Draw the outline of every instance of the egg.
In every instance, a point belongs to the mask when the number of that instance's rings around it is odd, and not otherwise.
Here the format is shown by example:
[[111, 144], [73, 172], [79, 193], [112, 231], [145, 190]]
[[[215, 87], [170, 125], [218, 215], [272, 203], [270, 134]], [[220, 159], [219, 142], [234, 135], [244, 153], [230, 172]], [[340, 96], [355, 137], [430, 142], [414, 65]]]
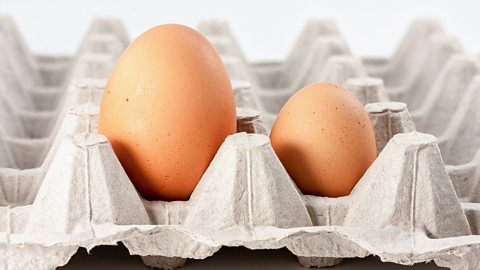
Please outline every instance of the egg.
[[187, 200], [191, 194], [219, 148], [227, 136], [236, 132], [236, 115], [233, 91], [226, 71], [221, 59], [211, 44], [198, 32], [186, 26], [170, 24], [155, 27], [145, 32], [130, 44], [120, 57], [109, 77], [100, 107], [98, 131], [109, 139], [120, 162], [139, 193], [145, 198], [151, 200]]
[[282, 108], [275, 121], [270, 134], [271, 143], [277, 156], [293, 180], [304, 194], [331, 197], [347, 196], [377, 156], [376, 144], [374, 131], [366, 111], [360, 101], [351, 93], [340, 86], [328, 83], [318, 83], [307, 86], [295, 93]]

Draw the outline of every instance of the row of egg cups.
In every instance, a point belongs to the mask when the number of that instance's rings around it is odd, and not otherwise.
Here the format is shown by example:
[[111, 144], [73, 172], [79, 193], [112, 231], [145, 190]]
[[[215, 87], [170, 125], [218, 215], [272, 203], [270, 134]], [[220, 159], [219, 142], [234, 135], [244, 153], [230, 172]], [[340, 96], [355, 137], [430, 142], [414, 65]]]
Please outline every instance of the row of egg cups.
[[[404, 103], [379, 103], [366, 105], [376, 133], [377, 144], [383, 152], [359, 183], [350, 196], [338, 198], [325, 198], [301, 194], [275, 155], [267, 136], [260, 134], [247, 134], [243, 132], [265, 133], [257, 112], [251, 109], [237, 109], [239, 133], [227, 138], [196, 188], [189, 201], [179, 202], [146, 201], [139, 196], [123, 170], [106, 138], [95, 133], [97, 122], [98, 107], [90, 103], [71, 109], [58, 136], [63, 137], [52, 154], [50, 165], [34, 170], [16, 172], [2, 171], [2, 200], [10, 195], [17, 196], [16, 200], [26, 202], [24, 206], [9, 205], [1, 208], [2, 218], [3, 243], [9, 246], [28, 245], [49, 246], [53, 243], [65, 245], [82, 242], [79, 246], [89, 246], [89, 241], [96, 237], [91, 226], [104, 224], [125, 225], [145, 225], [149, 224], [181, 226], [194, 234], [203, 235], [219, 234], [220, 238], [227, 237], [231, 246], [236, 237], [247, 238], [254, 241], [255, 235], [250, 232], [258, 227], [299, 228], [314, 226], [349, 226], [369, 228], [372, 224], [360, 216], [370, 211], [364, 208], [370, 205], [360, 202], [369, 198], [377, 198], [377, 204], [392, 201], [391, 194], [380, 194], [387, 190], [400, 198], [416, 189], [437, 188], [435, 196], [447, 202], [442, 204], [437, 201], [423, 212], [424, 216], [400, 225], [393, 215], [399, 211], [407, 211], [410, 205], [408, 196], [401, 203], [400, 209], [384, 209], [375, 215], [384, 215], [378, 219], [402, 230], [409, 225], [428, 232], [429, 238], [447, 238], [477, 233], [479, 208], [472, 204], [461, 205], [445, 170], [434, 137], [414, 132], [414, 128]], [[163, 255], [159, 257], [144, 257], [145, 263], [155, 266], [169, 267], [178, 266], [185, 262], [181, 259], [168, 257], [199, 258], [205, 257], [174, 249], [162, 254], [136, 251], [143, 255]], [[416, 155], [422, 150], [422, 162], [415, 161], [427, 170], [433, 170], [438, 179], [433, 179], [428, 175], [422, 175], [422, 186], [416, 186], [417, 178], [402, 177], [412, 174], [403, 167], [413, 167], [411, 159], [400, 160], [411, 155]], [[324, 266], [338, 263], [341, 252], [332, 258], [311, 258], [311, 253], [298, 251], [302, 264]], [[422, 261], [423, 255], [404, 263]], [[377, 188], [384, 181], [393, 186]], [[384, 225], [374, 224], [374, 229], [383, 229]], [[463, 211], [468, 212], [468, 222]]]
[[[125, 47], [115, 35], [107, 33], [101, 34], [92, 33], [86, 36], [74, 57], [66, 62], [62, 68], [52, 68], [46, 76], [41, 76], [45, 81], [38, 79], [30, 72], [32, 69], [40, 73], [44, 68], [38, 63], [40, 67], [27, 65], [20, 60], [27, 56], [22, 57], [18, 51], [18, 46], [12, 46], [13, 41], [9, 41], [1, 38], [2, 36], [0, 31], [0, 54], [4, 54], [8, 56], [7, 60], [11, 60], [1, 63], [9, 65], [0, 74], [0, 98], [11, 107], [9, 113], [14, 117], [19, 115], [20, 121], [22, 117], [28, 118], [31, 115], [45, 115], [46, 118], [55, 116], [57, 110], [61, 109], [62, 102], [64, 94], [72, 82], [80, 78], [106, 78], [109, 74], [115, 62]], [[38, 134], [34, 131], [28, 131], [14, 130], [11, 135], [23, 137], [40, 137], [43, 133]], [[47, 79], [53, 77], [58, 79]], [[47, 65], [56, 65], [51, 63]]]
[[22, 100], [13, 96], [0, 95], [4, 100], [1, 110], [3, 110], [0, 137], [4, 150], [0, 160], [2, 167], [25, 168], [32, 168], [40, 164], [53, 139], [69, 107], [76, 105], [79, 100], [78, 89], [84, 89], [83, 99], [99, 99], [98, 95], [105, 85], [105, 80], [101, 79], [107, 77], [113, 66], [120, 51], [108, 52], [109, 44], [118, 44], [117, 40], [108, 38], [103, 40], [103, 36], [94, 36], [93, 40], [87, 37], [84, 48], [90, 48], [78, 56], [73, 65], [64, 85], [58, 87], [57, 91], [36, 92], [35, 107], [42, 107], [42, 111], [37, 111], [26, 109], [22, 106]]
[[[71, 81], [78, 78], [89, 77], [105, 78], [109, 73], [113, 65], [123, 50], [124, 47], [116, 37], [111, 34], [91, 34], [85, 38], [75, 57], [72, 58], [66, 71], [55, 71], [57, 76], [63, 76], [62, 83], [49, 87], [42, 86], [41, 82], [30, 82], [26, 87], [13, 87], [9, 84], [9, 90], [6, 94], [11, 95], [1, 98], [7, 98], [25, 110], [37, 110], [42, 111], [55, 109], [58, 103], [57, 100], [59, 95], [66, 90]], [[16, 82], [20, 86], [22, 82], [34, 79], [26, 72], [22, 72], [22, 62], [15, 57], [14, 49], [0, 46], [0, 51], [8, 55], [12, 55], [12, 65], [10, 69], [18, 71], [16, 75], [0, 73], [0, 78], [6, 82]]]
[[[43, 91], [34, 87], [33, 89], [8, 89], [2, 97], [8, 103], [12, 104], [13, 115], [20, 114], [29, 116], [29, 112], [33, 113], [37, 109], [44, 113], [44, 111], [51, 111], [51, 115], [55, 115], [56, 110], [65, 91], [68, 89], [72, 82], [80, 78], [103, 78], [107, 77], [116, 59], [122, 51], [124, 46], [113, 34], [98, 34], [92, 33], [86, 36], [79, 49], [75, 58], [71, 62], [69, 69], [62, 84], [55, 87], [55, 91]], [[1, 47], [0, 51], [16, 56], [15, 60], [21, 56], [15, 54], [15, 49], [11, 47]], [[19, 82], [33, 78], [25, 72], [17, 75], [17, 81]], [[11, 68], [15, 70], [22, 70], [21, 65], [23, 61], [14, 61], [15, 67]], [[3, 81], [8, 81], [9, 78], [0, 76]], [[18, 93], [23, 91], [29, 92], [22, 96]], [[26, 98], [31, 98], [30, 102], [26, 104]]]
[[[65, 101], [65, 97], [71, 88], [75, 83], [83, 78], [105, 78], [113, 66], [115, 60], [110, 54], [85, 53], [80, 56], [72, 68], [72, 73], [64, 85], [58, 87], [53, 91], [39, 91], [29, 97], [16, 95], [15, 91], [20, 91], [12, 89], [3, 89], [0, 97], [3, 101], [4, 105], [9, 107], [4, 120], [10, 120], [2, 123], [8, 135], [15, 137], [45, 137], [49, 132], [49, 126], [44, 124], [44, 121], [49, 121], [58, 116], [60, 111], [64, 110], [64, 107], [69, 105]], [[32, 105], [38, 109], [33, 109], [26, 106], [25, 101], [27, 97], [32, 99]], [[32, 127], [30, 118], [35, 118], [36, 122], [43, 123], [36, 127]], [[22, 121], [28, 122], [25, 125], [21, 126]]]

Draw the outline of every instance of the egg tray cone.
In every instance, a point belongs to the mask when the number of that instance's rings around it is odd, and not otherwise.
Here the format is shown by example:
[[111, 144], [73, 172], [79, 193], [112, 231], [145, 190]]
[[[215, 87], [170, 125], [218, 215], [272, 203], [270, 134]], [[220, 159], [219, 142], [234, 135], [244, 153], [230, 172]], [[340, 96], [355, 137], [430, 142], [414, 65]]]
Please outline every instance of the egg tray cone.
[[[237, 108], [238, 133], [226, 139], [188, 201], [165, 202], [144, 200], [137, 192], [117, 159], [108, 140], [96, 132], [99, 97], [104, 86], [103, 78], [113, 63], [108, 60], [118, 57], [116, 46], [104, 45], [116, 40], [125, 45], [127, 41], [117, 21], [96, 21], [96, 44], [91, 51], [82, 49], [66, 69], [76, 70], [81, 57], [87, 59], [82, 72], [66, 71], [50, 72], [50, 78], [65, 77], [57, 87], [59, 103], [53, 104], [36, 100], [23, 108], [39, 116], [38, 103], [45, 108], [52, 107], [52, 129], [45, 127], [37, 133], [49, 131], [50, 136], [42, 149], [46, 152], [38, 167], [32, 169], [0, 168], [0, 259], [6, 269], [52, 269], [67, 263], [80, 246], [89, 249], [99, 245], [115, 245], [121, 241], [132, 254], [140, 255], [146, 265], [167, 269], [182, 266], [187, 258], [202, 259], [212, 255], [223, 246], [244, 246], [251, 249], [276, 249], [286, 247], [306, 266], [330, 266], [340, 263], [342, 258], [376, 255], [383, 260], [407, 265], [434, 260], [437, 265], [457, 269], [478, 269], [480, 250], [480, 207], [475, 201], [478, 194], [467, 185], [477, 186], [479, 154], [465, 164], [444, 166], [439, 145], [463, 157], [451, 138], [473, 135], [468, 126], [476, 115], [471, 99], [479, 97], [475, 79], [464, 93], [471, 98], [464, 100], [452, 119], [460, 119], [444, 139], [417, 132], [404, 103], [386, 102], [388, 93], [381, 80], [369, 78], [349, 79], [367, 74], [359, 69], [363, 62], [348, 55], [327, 58], [328, 70], [320, 72], [330, 80], [347, 84], [363, 103], [378, 102], [365, 106], [375, 130], [379, 155], [349, 196], [337, 198], [319, 197], [301, 194], [277, 158], [271, 146], [261, 119], [272, 120], [277, 112], [265, 109], [269, 101], [282, 102], [293, 90], [271, 78], [272, 88], [260, 88], [260, 82], [232, 76], [236, 102], [247, 108]], [[10, 134], [1, 138], [2, 157], [23, 161], [22, 151], [11, 151], [12, 139], [20, 140], [25, 145], [35, 145], [39, 136], [25, 137]], [[267, 81], [270, 75], [256, 76], [275, 65], [266, 64], [261, 67], [245, 67], [244, 74]], [[224, 24], [205, 22], [202, 31], [231, 34]], [[323, 28], [311, 23], [306, 28], [310, 33], [322, 29], [336, 33], [334, 24], [328, 21]], [[2, 96], [2, 100], [16, 109], [24, 99]], [[241, 53], [238, 45], [227, 38], [228, 49]], [[15, 132], [14, 121], [3, 121], [0, 123]], [[33, 116], [22, 127], [32, 125], [40, 120]], [[18, 91], [30, 94], [28, 87], [18, 86]], [[436, 90], [436, 96], [442, 96], [445, 90]], [[46, 85], [35, 80], [31, 86]], [[311, 36], [304, 33], [303, 39], [310, 40]], [[428, 118], [437, 111], [429, 111]], [[19, 112], [12, 110], [12, 117]]]

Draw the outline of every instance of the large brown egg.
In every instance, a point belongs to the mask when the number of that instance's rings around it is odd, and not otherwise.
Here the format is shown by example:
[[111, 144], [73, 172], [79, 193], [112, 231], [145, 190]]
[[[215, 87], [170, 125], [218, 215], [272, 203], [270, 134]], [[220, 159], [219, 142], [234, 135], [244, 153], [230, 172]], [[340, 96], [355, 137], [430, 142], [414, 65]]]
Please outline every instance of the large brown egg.
[[218, 54], [209, 42], [201, 34], [190, 28], [174, 24], [155, 27], [144, 33], [131, 43], [121, 56], [108, 80], [100, 108], [99, 123], [99, 133], [106, 135], [126, 172], [141, 195], [147, 199], [178, 200], [188, 199], [219, 148], [227, 136], [236, 132], [236, 118], [233, 91], [225, 68]]
[[303, 88], [290, 98], [280, 112], [273, 126], [270, 137], [272, 145], [277, 155], [291, 177], [304, 194], [332, 197], [336, 197], [348, 195], [376, 157], [376, 145], [374, 131], [366, 111], [358, 99], [350, 92], [337, 85], [328, 83], [318, 83]]

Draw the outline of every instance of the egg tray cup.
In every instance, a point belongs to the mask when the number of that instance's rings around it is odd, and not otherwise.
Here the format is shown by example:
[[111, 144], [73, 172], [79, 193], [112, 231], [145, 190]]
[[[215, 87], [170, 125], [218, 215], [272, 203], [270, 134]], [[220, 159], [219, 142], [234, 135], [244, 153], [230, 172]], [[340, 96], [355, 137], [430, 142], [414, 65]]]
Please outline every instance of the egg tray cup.
[[[66, 264], [80, 246], [89, 249], [99, 245], [115, 245], [121, 241], [132, 254], [140, 255], [145, 263], [150, 266], [169, 269], [181, 266], [187, 258], [202, 259], [212, 255], [223, 246], [244, 246], [251, 249], [276, 249], [286, 247], [306, 266], [328, 266], [337, 264], [344, 258], [377, 255], [383, 260], [407, 265], [434, 260], [438, 265], [458, 269], [479, 269], [478, 207], [477, 203], [460, 203], [448, 173], [471, 179], [472, 168], [478, 168], [478, 162], [467, 168], [459, 166], [445, 169], [435, 137], [414, 131], [414, 125], [403, 103], [379, 103], [366, 106], [376, 134], [377, 146], [381, 153], [348, 197], [330, 198], [302, 195], [288, 175], [271, 148], [268, 137], [262, 134], [248, 134], [243, 132], [265, 133], [258, 115], [250, 108], [237, 110], [239, 133], [228, 137], [218, 152], [188, 201], [165, 202], [161, 201], [146, 201], [139, 196], [122, 168], [106, 138], [95, 133], [97, 123], [98, 99], [86, 94], [88, 103], [69, 110], [66, 108], [85, 102], [85, 92], [98, 92], [101, 87], [87, 79], [80, 88], [78, 83], [72, 83], [70, 101], [61, 104], [64, 112], [47, 156], [41, 167], [28, 170], [0, 169], [0, 200], [4, 206], [0, 208], [0, 258], [7, 269], [49, 269]], [[236, 101], [241, 100], [248, 104], [253, 92], [250, 88], [237, 84], [234, 90]], [[378, 93], [363, 86], [372, 84], [361, 79], [359, 88], [364, 98], [375, 97]], [[78, 75], [82, 79], [89, 75]]]

